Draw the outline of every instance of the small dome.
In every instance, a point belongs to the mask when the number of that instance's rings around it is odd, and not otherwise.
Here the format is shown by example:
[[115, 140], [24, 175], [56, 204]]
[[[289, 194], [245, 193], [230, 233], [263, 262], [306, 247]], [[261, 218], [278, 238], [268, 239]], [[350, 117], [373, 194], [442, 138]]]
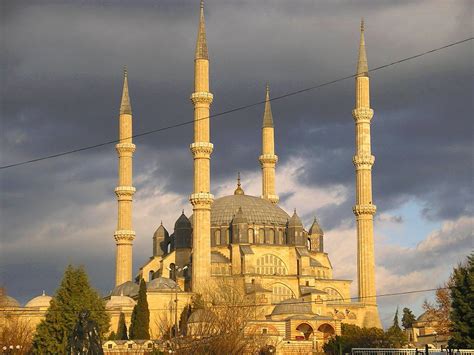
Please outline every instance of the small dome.
[[179, 286], [177, 284], [174, 280], [167, 278], [161, 277], [159, 277], [154, 279], [147, 283], [147, 290], [176, 290], [180, 290]]
[[52, 297], [45, 294], [43, 290], [43, 294], [32, 299], [24, 306], [27, 308], [49, 308]]
[[301, 220], [297, 214], [296, 209], [295, 209], [293, 214], [291, 218], [290, 218], [288, 222], [288, 226], [295, 227], [302, 227], [303, 225], [301, 221]]
[[139, 289], [139, 285], [131, 281], [128, 281], [124, 283], [115, 287], [112, 291], [110, 295], [113, 296], [127, 296], [132, 297], [138, 294]]
[[118, 308], [127, 307], [131, 307], [135, 306], [136, 302], [131, 298], [127, 296], [111, 296], [110, 301], [109, 299], [106, 303], [106, 309]]
[[417, 319], [417, 322], [428, 322], [433, 320], [433, 317], [430, 316], [428, 312], [426, 312], [422, 313]]
[[190, 220], [187, 218], [183, 211], [181, 216], [178, 219], [175, 224], [175, 230], [178, 229], [190, 229], [192, 228]]
[[288, 315], [301, 314], [312, 314], [311, 303], [308, 302], [301, 298], [296, 299], [288, 299], [283, 301], [276, 305], [272, 312], [272, 315], [283, 315], [290, 314]]

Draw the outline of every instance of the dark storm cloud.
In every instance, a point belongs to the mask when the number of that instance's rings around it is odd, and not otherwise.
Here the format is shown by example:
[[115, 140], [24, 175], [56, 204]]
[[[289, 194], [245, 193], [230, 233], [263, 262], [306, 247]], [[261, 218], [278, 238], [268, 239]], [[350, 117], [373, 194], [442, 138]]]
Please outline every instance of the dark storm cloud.
[[[2, 3], [2, 53], [0, 94], [2, 98], [2, 165], [114, 139], [117, 135], [117, 116], [122, 84], [122, 66], [128, 64], [135, 133], [192, 119], [192, 106], [189, 100], [193, 79], [193, 58], [197, 24], [197, 1], [7, 1]], [[207, 1], [206, 16], [211, 65], [211, 86], [216, 98], [211, 112], [216, 113], [263, 99], [265, 82], [270, 82], [272, 97], [354, 73], [357, 53], [359, 18], [365, 16], [369, 64], [373, 67], [470, 36], [471, 27], [469, 13], [470, 2], [383, 2], [364, 1], [343, 3], [304, 1]], [[425, 217], [433, 219], [455, 218], [472, 212], [472, 142], [471, 100], [472, 86], [469, 45], [462, 45], [439, 53], [371, 74], [372, 102], [375, 112], [372, 129], [373, 148], [376, 159], [374, 170], [374, 198], [380, 211], [388, 211], [415, 197], [425, 208]], [[112, 145], [1, 172], [2, 243], [13, 245], [31, 237], [33, 246], [41, 242], [32, 236], [56, 219], [63, 219], [65, 225], [51, 229], [56, 238], [67, 238], [60, 233], [79, 233], [80, 224], [96, 225], [105, 216], [113, 220], [116, 207], [89, 221], [71, 221], [73, 213], [114, 200], [113, 189], [116, 182], [116, 154]], [[281, 166], [298, 154], [307, 161], [301, 183], [327, 188], [340, 184], [352, 188], [353, 182], [353, 79], [272, 103], [276, 129], [277, 152]], [[135, 174], [138, 191], [145, 191], [158, 182], [165, 184], [165, 190], [187, 196], [192, 187], [192, 160], [188, 148], [192, 138], [192, 126], [186, 126], [136, 139]], [[216, 118], [212, 123], [212, 141], [215, 145], [212, 163], [212, 179], [217, 183], [235, 175], [237, 171], [253, 171], [259, 168], [260, 131], [263, 106]], [[327, 206], [317, 211], [329, 229], [352, 217], [351, 197], [340, 205]], [[23, 275], [14, 263], [10, 261], [2, 266], [6, 275]], [[56, 253], [70, 253], [65, 242], [53, 248]], [[50, 266], [38, 262], [37, 269], [49, 273]], [[99, 257], [87, 262], [100, 264]], [[35, 260], [34, 249], [27, 252]], [[105, 269], [112, 276], [112, 265]]]

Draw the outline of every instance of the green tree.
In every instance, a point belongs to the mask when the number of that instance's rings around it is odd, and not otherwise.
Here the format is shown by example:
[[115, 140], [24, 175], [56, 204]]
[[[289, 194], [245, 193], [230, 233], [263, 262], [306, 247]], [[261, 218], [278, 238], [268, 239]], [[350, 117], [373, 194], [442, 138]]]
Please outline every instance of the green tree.
[[405, 307], [404, 309], [403, 307], [402, 325], [404, 329], [408, 329], [412, 327], [413, 323], [416, 321], [416, 317], [415, 316], [409, 308]]
[[452, 276], [453, 284], [450, 290], [451, 298], [451, 311], [450, 315], [451, 321], [451, 333], [452, 337], [449, 341], [449, 346], [457, 348], [474, 348], [474, 253], [471, 253], [468, 257], [466, 262], [455, 268]]
[[113, 331], [109, 334], [108, 339], [109, 340], [117, 340], [117, 337], [115, 332]]
[[149, 311], [146, 292], [146, 285], [145, 281], [141, 278], [140, 284], [137, 303], [134, 307], [132, 314], [130, 328], [130, 339], [138, 339], [142, 340], [146, 339], [150, 339], [149, 330]]
[[406, 336], [402, 329], [400, 327], [399, 323], [398, 310], [398, 306], [397, 308], [394, 317], [392, 326], [387, 330], [386, 334], [388, 342], [392, 344], [392, 346], [399, 348], [407, 343]]
[[117, 332], [115, 339], [120, 340], [128, 340], [127, 326], [126, 325], [125, 318], [125, 314], [122, 312], [121, 311], [119, 318]]
[[97, 323], [101, 338], [108, 331], [110, 323], [109, 317], [105, 310], [105, 306], [104, 302], [96, 291], [90, 287], [87, 275], [82, 267], [75, 268], [69, 265], [66, 269], [61, 283], [54, 296], [43, 320], [39, 324], [33, 342], [33, 353], [40, 354], [62, 354], [66, 353], [68, 342], [75, 325], [78, 319], [79, 312], [86, 309], [90, 311], [90, 318]]
[[355, 325], [345, 324], [341, 324], [341, 336], [336, 336], [323, 346], [325, 352], [331, 354], [350, 353], [352, 348], [387, 348], [393, 346], [387, 333], [385, 333], [382, 329], [376, 328], [361, 328]]

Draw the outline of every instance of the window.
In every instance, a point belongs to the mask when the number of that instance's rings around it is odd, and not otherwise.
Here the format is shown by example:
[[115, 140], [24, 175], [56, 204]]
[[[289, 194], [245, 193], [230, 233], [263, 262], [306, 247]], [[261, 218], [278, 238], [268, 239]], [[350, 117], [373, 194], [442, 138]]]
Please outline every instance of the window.
[[149, 273], [148, 277], [149, 275], [149, 281], [153, 280], [154, 272], [155, 271], [151, 270], [150, 269]]
[[254, 229], [248, 229], [248, 243], [249, 243], [253, 244], [254, 242]]
[[133, 344], [128, 344], [128, 349], [132, 349], [133, 348]]
[[309, 238], [307, 238], [307, 244], [306, 242], [307, 246], [307, 249], [310, 250], [311, 250], [311, 239]]
[[108, 349], [112, 349], [113, 348], [113, 344], [108, 344]]
[[148, 343], [147, 347], [149, 348], [147, 349], [151, 349], [153, 346], [153, 344], [152, 343]]
[[258, 234], [258, 243], [263, 244], [265, 243], [265, 230], [262, 228], [260, 228]]
[[262, 330], [262, 334], [267, 334], [268, 333], [268, 329], [267, 328], [263, 328]]
[[214, 234], [215, 246], [216, 244], [216, 246], [221, 244], [221, 234], [220, 230], [216, 230]]
[[226, 229], [226, 235], [225, 233], [226, 237], [225, 244], [229, 244], [230, 242], [230, 230], [228, 229]]
[[280, 302], [294, 297], [293, 293], [289, 287], [281, 283], [276, 283], [272, 285], [272, 303], [275, 304], [280, 303]]
[[275, 244], [275, 233], [273, 229], [269, 229], [271, 230], [268, 230], [267, 241], [267, 243], [271, 244]]
[[257, 273], [265, 275], [287, 275], [287, 268], [284, 262], [278, 257], [272, 254], [265, 254], [257, 260]]

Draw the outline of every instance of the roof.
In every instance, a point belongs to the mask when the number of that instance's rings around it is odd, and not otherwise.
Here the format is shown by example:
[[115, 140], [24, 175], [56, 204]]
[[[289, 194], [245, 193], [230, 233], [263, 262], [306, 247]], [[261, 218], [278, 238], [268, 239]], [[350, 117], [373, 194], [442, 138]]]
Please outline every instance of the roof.
[[323, 235], [324, 234], [322, 229], [319, 224], [316, 218], [317, 217], [315, 217], [311, 226], [309, 230], [309, 234], [311, 235], [315, 234], [319, 235]]
[[309, 252], [307, 248], [307, 247], [298, 246], [295, 248], [298, 253], [300, 257], [303, 256], [310, 256]]
[[289, 220], [288, 222], [288, 226], [297, 227], [302, 227], [303, 225], [300, 218], [297, 213], [295, 209], [293, 214]]
[[186, 216], [183, 211], [182, 213], [175, 223], [175, 230], [178, 229], [190, 229], [192, 228], [190, 220]]
[[311, 303], [308, 302], [301, 298], [293, 299], [287, 299], [276, 305], [272, 312], [272, 315], [293, 314], [312, 314]]
[[242, 208], [243, 217], [246, 218], [249, 224], [270, 225], [274, 225], [286, 226], [289, 216], [284, 210], [265, 199], [258, 197], [247, 195], [230, 195], [216, 199], [211, 207], [211, 225], [216, 226], [229, 225], [240, 208]]
[[169, 234], [165, 227], [164, 227], [162, 223], [161, 223], [159, 227], [157, 229], [154, 234], [154, 238], [163, 239], [168, 238], [169, 236]]
[[229, 258], [228, 258], [221, 253], [216, 251], [212, 251], [211, 254], [211, 263], [230, 263], [230, 262]]
[[245, 255], [254, 254], [254, 253], [250, 245], [240, 245], [240, 249], [241, 253]]
[[20, 307], [20, 303], [17, 300], [10, 296], [3, 294], [5, 295], [0, 295], [0, 308], [16, 308]]
[[180, 290], [179, 286], [177, 284], [174, 280], [168, 278], [160, 277], [159, 277], [152, 280], [147, 283], [147, 290], [150, 291], [159, 290], [163, 291], [172, 290]]
[[361, 24], [360, 42], [359, 49], [359, 54], [357, 66], [357, 73], [356, 71], [357, 76], [368, 76], [368, 65], [366, 51], [365, 47], [364, 26], [364, 22], [362, 19]]
[[326, 294], [328, 293], [317, 289], [313, 287], [307, 286], [300, 286], [300, 291], [302, 295], [311, 294]]
[[246, 283], [245, 285], [245, 289], [247, 294], [251, 294], [257, 292], [266, 292], [271, 293], [272, 291], [272, 290], [267, 289], [260, 285], [261, 284], [250, 283]]
[[49, 308], [52, 297], [45, 294], [43, 290], [43, 294], [32, 299], [24, 306], [27, 308]]
[[131, 106], [130, 101], [128, 85], [128, 78], [127, 69], [124, 69], [124, 79], [122, 96], [120, 108], [120, 114], [132, 114]]
[[310, 266], [313, 267], [324, 267], [319, 261], [313, 258], [310, 258]]
[[138, 294], [139, 289], [139, 285], [131, 281], [128, 281], [124, 283], [115, 287], [111, 292], [110, 296], [127, 296], [132, 297]]

